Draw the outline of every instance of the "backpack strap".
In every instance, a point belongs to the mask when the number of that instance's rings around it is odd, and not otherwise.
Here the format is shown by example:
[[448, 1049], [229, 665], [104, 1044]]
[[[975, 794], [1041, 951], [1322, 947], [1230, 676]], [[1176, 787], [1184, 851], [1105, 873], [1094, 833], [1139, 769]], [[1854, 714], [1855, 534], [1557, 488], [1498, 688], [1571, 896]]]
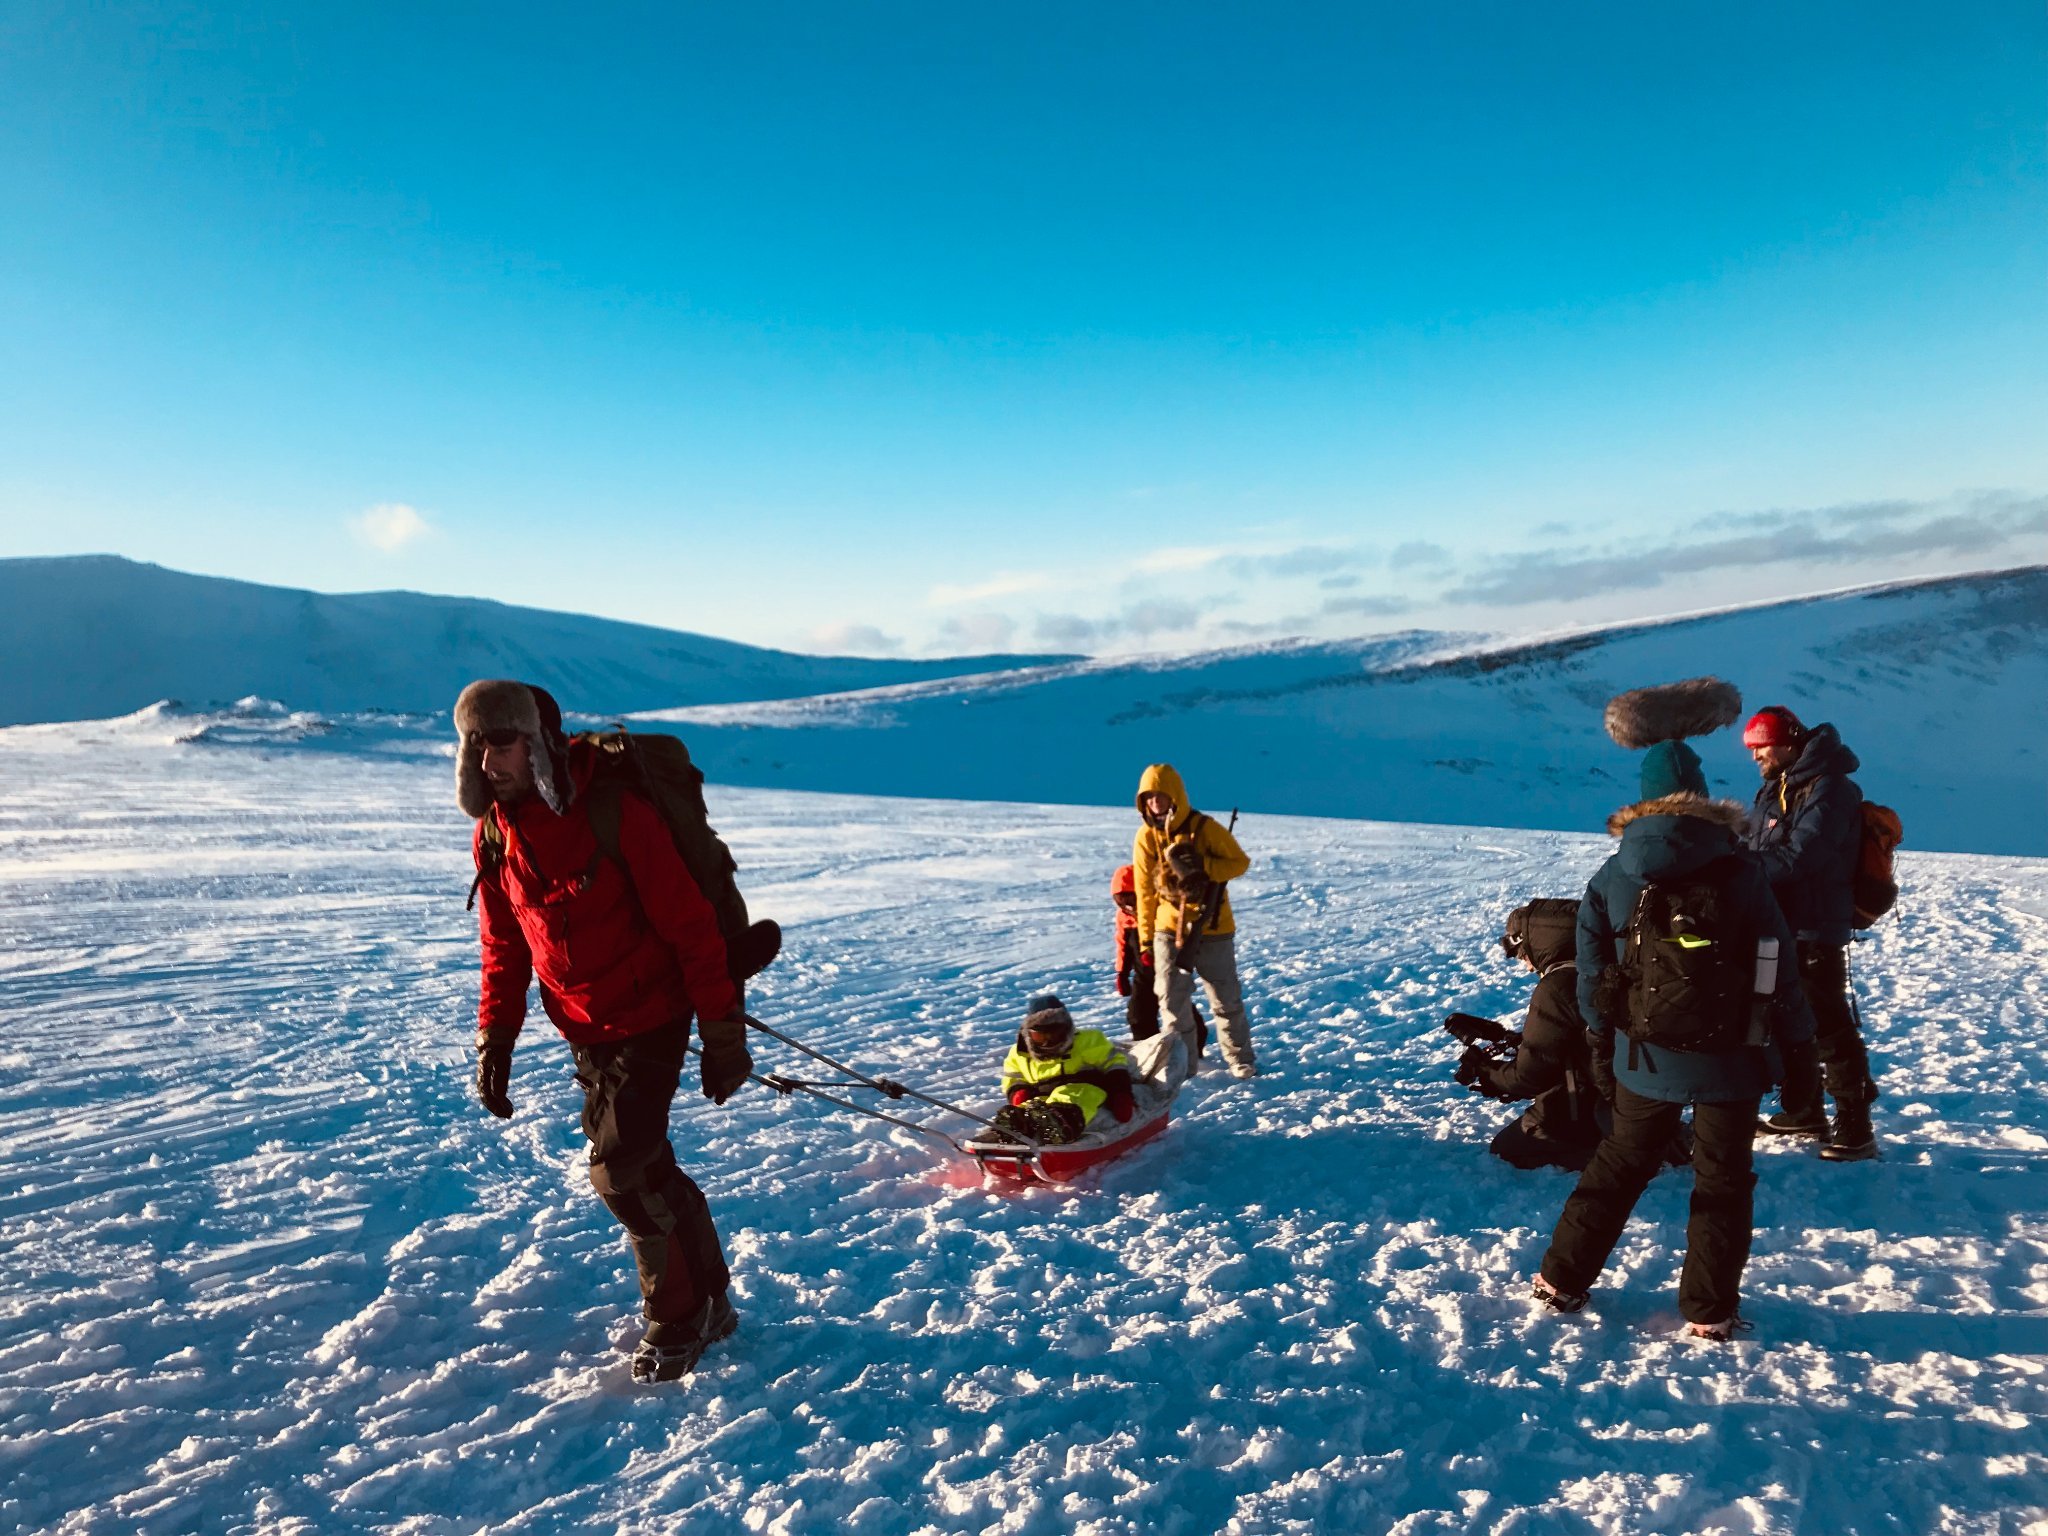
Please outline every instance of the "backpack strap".
[[608, 859], [624, 868], [625, 862], [621, 851], [620, 834], [622, 815], [619, 787], [616, 782], [598, 775], [592, 779], [585, 792], [585, 806], [596, 849], [591, 868], [585, 873], [594, 875], [597, 859]]
[[479, 820], [480, 833], [477, 872], [469, 891], [465, 910], [474, 910], [479, 888], [487, 877], [496, 881], [504, 859], [505, 847], [502, 830], [497, 822], [495, 808], [489, 808]]

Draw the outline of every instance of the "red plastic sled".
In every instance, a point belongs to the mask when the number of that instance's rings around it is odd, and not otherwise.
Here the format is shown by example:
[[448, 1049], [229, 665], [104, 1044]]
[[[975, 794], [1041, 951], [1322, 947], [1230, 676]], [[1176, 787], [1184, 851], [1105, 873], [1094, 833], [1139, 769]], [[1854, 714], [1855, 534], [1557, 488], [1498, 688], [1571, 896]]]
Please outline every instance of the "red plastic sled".
[[1092, 1131], [1076, 1142], [1054, 1146], [1034, 1146], [977, 1138], [965, 1144], [984, 1173], [1005, 1180], [1024, 1183], [1066, 1184], [1093, 1170], [1106, 1165], [1157, 1136], [1169, 1124], [1170, 1100], [1159, 1103], [1152, 1111], [1121, 1123], [1111, 1120], [1108, 1130]]

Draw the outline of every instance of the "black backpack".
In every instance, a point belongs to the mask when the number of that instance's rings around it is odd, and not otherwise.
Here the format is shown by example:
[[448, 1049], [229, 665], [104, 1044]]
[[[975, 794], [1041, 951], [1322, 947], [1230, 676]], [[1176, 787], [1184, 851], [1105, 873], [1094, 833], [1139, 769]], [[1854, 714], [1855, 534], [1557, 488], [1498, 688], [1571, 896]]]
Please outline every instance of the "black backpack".
[[[727, 845], [711, 826], [703, 793], [704, 778], [681, 739], [665, 734], [632, 734], [621, 728], [610, 731], [582, 733], [570, 739], [597, 748], [596, 766], [584, 796], [598, 857], [624, 866], [620, 848], [621, 790], [631, 790], [650, 802], [663, 821], [696, 886], [714, 910], [736, 985], [763, 970], [780, 951], [780, 927], [771, 921], [750, 922], [746, 903], [737, 883], [737, 865]], [[482, 818], [481, 858], [478, 879], [495, 878], [505, 850], [494, 815]]]
[[1747, 1041], [1756, 968], [1756, 934], [1753, 923], [1737, 913], [1729, 891], [1742, 866], [1737, 856], [1715, 861], [1680, 882], [1646, 882], [1628, 922], [1621, 960], [1601, 976], [1597, 999], [1602, 1017], [1613, 1021], [1633, 1043], [1684, 1052], [1711, 1052], [1731, 1049]]

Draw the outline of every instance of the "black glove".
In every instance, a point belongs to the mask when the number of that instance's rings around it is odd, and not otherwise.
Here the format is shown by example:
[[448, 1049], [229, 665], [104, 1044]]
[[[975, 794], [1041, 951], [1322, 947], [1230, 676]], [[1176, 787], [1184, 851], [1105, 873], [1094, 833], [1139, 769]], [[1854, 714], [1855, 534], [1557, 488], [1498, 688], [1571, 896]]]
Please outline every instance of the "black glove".
[[510, 1119], [515, 1111], [507, 1093], [515, 1036], [501, 1030], [497, 1033], [479, 1032], [476, 1042], [478, 1057], [476, 1088], [479, 1101], [490, 1114], [501, 1119]]
[[1482, 1074], [1488, 1063], [1487, 1053], [1475, 1044], [1465, 1048], [1458, 1060], [1454, 1073], [1455, 1081], [1475, 1092], [1486, 1092], [1481, 1085]]
[[747, 1081], [754, 1064], [745, 1044], [749, 1021], [743, 1014], [731, 1018], [700, 1021], [698, 1028], [700, 1043], [700, 1078], [703, 1096], [720, 1106]]

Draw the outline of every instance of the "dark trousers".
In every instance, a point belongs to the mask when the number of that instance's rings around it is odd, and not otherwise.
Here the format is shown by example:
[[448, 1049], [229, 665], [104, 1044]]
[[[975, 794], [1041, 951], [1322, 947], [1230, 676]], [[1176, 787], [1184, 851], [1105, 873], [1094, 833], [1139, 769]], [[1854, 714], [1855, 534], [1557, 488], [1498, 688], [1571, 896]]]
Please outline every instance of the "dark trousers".
[[1160, 1025], [1160, 1010], [1151, 971], [1134, 969], [1136, 973], [1132, 990], [1126, 1000], [1126, 1019], [1132, 1041], [1149, 1039], [1158, 1033]]
[[[1161, 1020], [1160, 1004], [1156, 989], [1156, 972], [1140, 948], [1135, 929], [1125, 929], [1120, 938], [1119, 987], [1130, 987], [1126, 1000], [1126, 1020], [1132, 1041], [1143, 1041], [1158, 1034]], [[1208, 1034], [1206, 1023], [1197, 1007], [1196, 1019], [1201, 1028], [1201, 1041], [1206, 1045]]]
[[1846, 946], [1801, 942], [1797, 945], [1800, 985], [1817, 1023], [1816, 1048], [1827, 1094], [1840, 1106], [1856, 1107], [1872, 1102], [1878, 1091], [1870, 1074], [1868, 1056], [1850, 994]]
[[[1740, 1280], [1751, 1248], [1753, 1221], [1752, 1149], [1760, 1100], [1694, 1105], [1693, 1190], [1679, 1297], [1681, 1315], [1689, 1322], [1720, 1322], [1738, 1311]], [[1618, 1241], [1639, 1198], [1657, 1172], [1679, 1124], [1685, 1106], [1642, 1097], [1617, 1084], [1612, 1129], [1598, 1147], [1567, 1202], [1541, 1266], [1543, 1277], [1560, 1290], [1581, 1293], [1589, 1291]]]
[[668, 1137], [668, 1114], [686, 1057], [688, 1019], [618, 1041], [572, 1045], [577, 1081], [584, 1091], [583, 1130], [590, 1143], [590, 1177], [593, 1187], [626, 1230], [636, 1259], [645, 1315], [655, 1325], [687, 1318], [704, 1300], [726, 1289], [731, 1276], [702, 1191], [677, 1165]]

